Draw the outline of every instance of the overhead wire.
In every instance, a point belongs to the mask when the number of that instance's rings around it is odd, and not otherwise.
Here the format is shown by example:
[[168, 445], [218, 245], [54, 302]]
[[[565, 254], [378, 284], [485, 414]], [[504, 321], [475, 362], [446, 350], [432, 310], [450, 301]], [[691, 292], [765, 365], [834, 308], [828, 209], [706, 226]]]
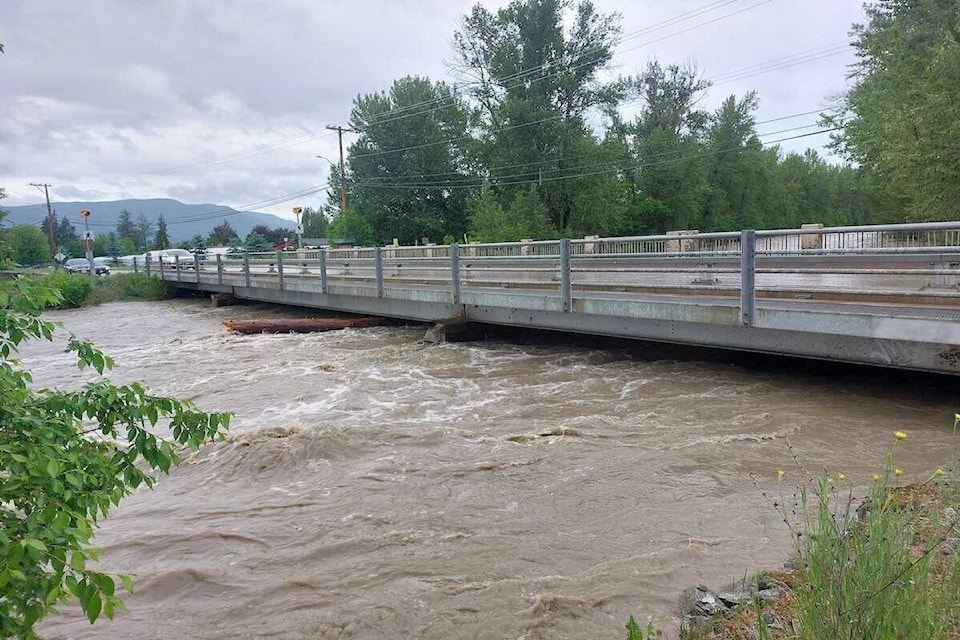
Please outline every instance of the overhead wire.
[[[474, 138], [470, 134], [437, 141], [393, 149], [389, 149], [360, 153], [354, 153], [349, 156], [351, 160], [399, 153], [453, 143]], [[736, 75], [735, 79], [740, 80], [756, 75], [760, 75], [783, 68], [799, 65], [795, 62], [783, 63], [784, 58], [779, 58], [743, 69], [735, 70], [719, 76]], [[516, 124], [487, 131], [486, 134], [497, 133], [519, 129], [561, 119], [566, 116], [562, 114], [555, 114], [538, 120]], [[763, 67], [758, 71], [748, 73], [744, 72], [753, 67]], [[641, 101], [642, 97], [626, 101], [625, 104]], [[771, 67], [771, 63], [779, 61], [783, 66], [779, 67], [775, 66]], [[791, 59], [794, 56], [786, 56]], [[831, 47], [836, 45], [827, 45]]]
[[[488, 184], [496, 187], [535, 184], [614, 173], [626, 169], [636, 169], [668, 163], [715, 155], [745, 148], [741, 146], [733, 146], [715, 150], [665, 159], [655, 162], [647, 162], [626, 166], [619, 164], [615, 167], [594, 171], [583, 171], [579, 173], [556, 176], [537, 177], [523, 180], [491, 182], [485, 179], [472, 178], [472, 182], [419, 184], [366, 185], [372, 188], [409, 190], [416, 189], [449, 189], [462, 188], [473, 189], [482, 187]], [[838, 131], [839, 127], [833, 128], [791, 136], [765, 142], [760, 141], [760, 146], [764, 147], [783, 142]], [[609, 166], [610, 162], [571, 168], [571, 169], [588, 169], [592, 167]], [[653, 157], [682, 153], [682, 151], [654, 155]]]

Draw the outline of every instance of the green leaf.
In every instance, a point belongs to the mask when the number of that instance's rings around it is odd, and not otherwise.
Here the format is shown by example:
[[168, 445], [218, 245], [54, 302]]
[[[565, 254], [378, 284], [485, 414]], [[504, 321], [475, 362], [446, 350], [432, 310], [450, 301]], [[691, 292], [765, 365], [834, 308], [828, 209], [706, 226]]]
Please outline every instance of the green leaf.
[[84, 610], [91, 624], [93, 624], [99, 616], [102, 604], [101, 596], [97, 592], [92, 592], [86, 605]]
[[127, 575], [119, 575], [120, 579], [124, 588], [127, 592], [132, 594], [134, 590], [134, 583], [131, 577]]
[[27, 539], [23, 541], [24, 545], [32, 548], [37, 550], [41, 552], [46, 552], [47, 548], [45, 544], [41, 541], [36, 539]]
[[85, 569], [85, 557], [82, 552], [74, 551], [71, 556], [70, 565], [72, 569], [78, 572], [83, 572]]

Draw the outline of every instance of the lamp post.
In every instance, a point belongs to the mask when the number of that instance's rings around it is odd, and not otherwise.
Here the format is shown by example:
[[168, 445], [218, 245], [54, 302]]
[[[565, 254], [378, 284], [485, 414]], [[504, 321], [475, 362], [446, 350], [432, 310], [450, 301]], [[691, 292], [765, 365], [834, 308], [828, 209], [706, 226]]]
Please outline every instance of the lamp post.
[[84, 220], [84, 235], [85, 255], [88, 261], [89, 273], [92, 278], [95, 274], [95, 270], [93, 258], [93, 245], [94, 243], [92, 234], [89, 230], [89, 225], [88, 221], [91, 213], [89, 209], [81, 209], [80, 214]]

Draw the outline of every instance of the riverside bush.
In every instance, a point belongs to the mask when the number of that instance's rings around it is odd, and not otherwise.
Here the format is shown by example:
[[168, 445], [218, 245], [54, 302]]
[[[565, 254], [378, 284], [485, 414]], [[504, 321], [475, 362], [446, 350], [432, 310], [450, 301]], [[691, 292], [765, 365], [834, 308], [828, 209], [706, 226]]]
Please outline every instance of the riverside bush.
[[38, 285], [43, 288], [58, 291], [60, 295], [58, 300], [52, 308], [73, 308], [81, 306], [87, 302], [95, 288], [90, 276], [85, 274], [71, 274], [64, 271], [56, 271], [37, 278]]
[[[140, 384], [116, 386], [101, 375], [113, 367], [113, 360], [88, 343], [67, 336], [67, 350], [76, 354], [79, 369], [92, 368], [99, 375], [78, 390], [66, 391], [34, 388], [30, 374], [15, 357], [21, 344], [30, 339], [53, 340], [57, 326], [39, 317], [44, 309], [66, 306], [63, 294], [30, 277], [0, 282], [0, 637], [36, 639], [35, 626], [59, 603], [76, 599], [91, 624], [102, 614], [109, 618], [125, 606], [117, 593], [116, 577], [90, 568], [87, 561], [98, 557], [89, 544], [99, 520], [137, 487], [154, 485], [154, 473], [166, 473], [178, 463], [180, 448], [195, 449], [209, 439], [222, 438], [229, 423], [229, 414], [200, 412], [190, 403], [151, 394]], [[79, 277], [89, 284], [90, 277], [55, 274], [51, 281], [73, 284]], [[130, 577], [118, 576], [126, 591], [133, 590]], [[157, 436], [155, 427], [167, 428], [171, 438]]]
[[107, 276], [91, 278], [88, 274], [70, 274], [64, 271], [57, 271], [41, 276], [30, 277], [41, 287], [60, 291], [59, 302], [55, 302], [57, 309], [75, 308], [88, 304], [99, 304], [116, 301], [141, 300], [154, 301], [172, 297], [173, 289], [169, 283], [143, 274], [127, 273], [112, 274]]

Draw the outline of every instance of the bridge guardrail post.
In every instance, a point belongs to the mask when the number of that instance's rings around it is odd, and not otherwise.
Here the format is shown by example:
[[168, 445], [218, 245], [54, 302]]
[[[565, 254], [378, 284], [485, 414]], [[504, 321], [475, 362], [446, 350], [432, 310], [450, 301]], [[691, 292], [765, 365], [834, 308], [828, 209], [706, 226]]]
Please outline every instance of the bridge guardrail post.
[[374, 252], [374, 262], [375, 274], [377, 289], [377, 295], [380, 299], [384, 297], [384, 285], [383, 276], [382, 255], [382, 251], [381, 247], [375, 247]]
[[250, 269], [249, 252], [245, 250], [243, 256], [243, 267], [245, 279], [245, 285], [247, 288], [251, 287], [251, 276]]
[[133, 257], [133, 265], [134, 273], [138, 275], [138, 268], [137, 257]]
[[281, 292], [284, 288], [284, 277], [283, 264], [282, 251], [276, 251], [277, 269], [279, 290], [280, 288]]
[[562, 239], [560, 242], [560, 260], [559, 264], [560, 272], [560, 291], [562, 311], [566, 313], [572, 312], [571, 260], [570, 239]]
[[319, 250], [321, 285], [321, 293], [325, 295], [328, 293], [327, 261], [326, 259], [327, 255], [327, 251], [324, 247]]
[[756, 260], [756, 232], [752, 230], [742, 230], [741, 235], [741, 297], [740, 306], [741, 326], [750, 326], [754, 324], [755, 304], [755, 282]]
[[179, 256], [175, 256], [174, 264], [176, 273], [176, 278], [177, 282], [181, 282], [181, 269], [180, 265]]
[[151, 274], [150, 263], [149, 259], [146, 255], [145, 257], [144, 270], [145, 274], [149, 277]]
[[158, 260], [159, 268], [160, 279], [165, 279], [165, 273], [164, 264], [162, 258]]
[[195, 279], [196, 283], [200, 284], [200, 263], [199, 254], [194, 253], [193, 258], [194, 256], [194, 267]]
[[217, 279], [218, 285], [223, 285], [223, 266], [222, 257], [221, 253], [216, 255], [217, 267]]
[[461, 286], [460, 277], [459, 254], [459, 246], [456, 242], [450, 245], [451, 276], [453, 304], [457, 305], [461, 304]]

